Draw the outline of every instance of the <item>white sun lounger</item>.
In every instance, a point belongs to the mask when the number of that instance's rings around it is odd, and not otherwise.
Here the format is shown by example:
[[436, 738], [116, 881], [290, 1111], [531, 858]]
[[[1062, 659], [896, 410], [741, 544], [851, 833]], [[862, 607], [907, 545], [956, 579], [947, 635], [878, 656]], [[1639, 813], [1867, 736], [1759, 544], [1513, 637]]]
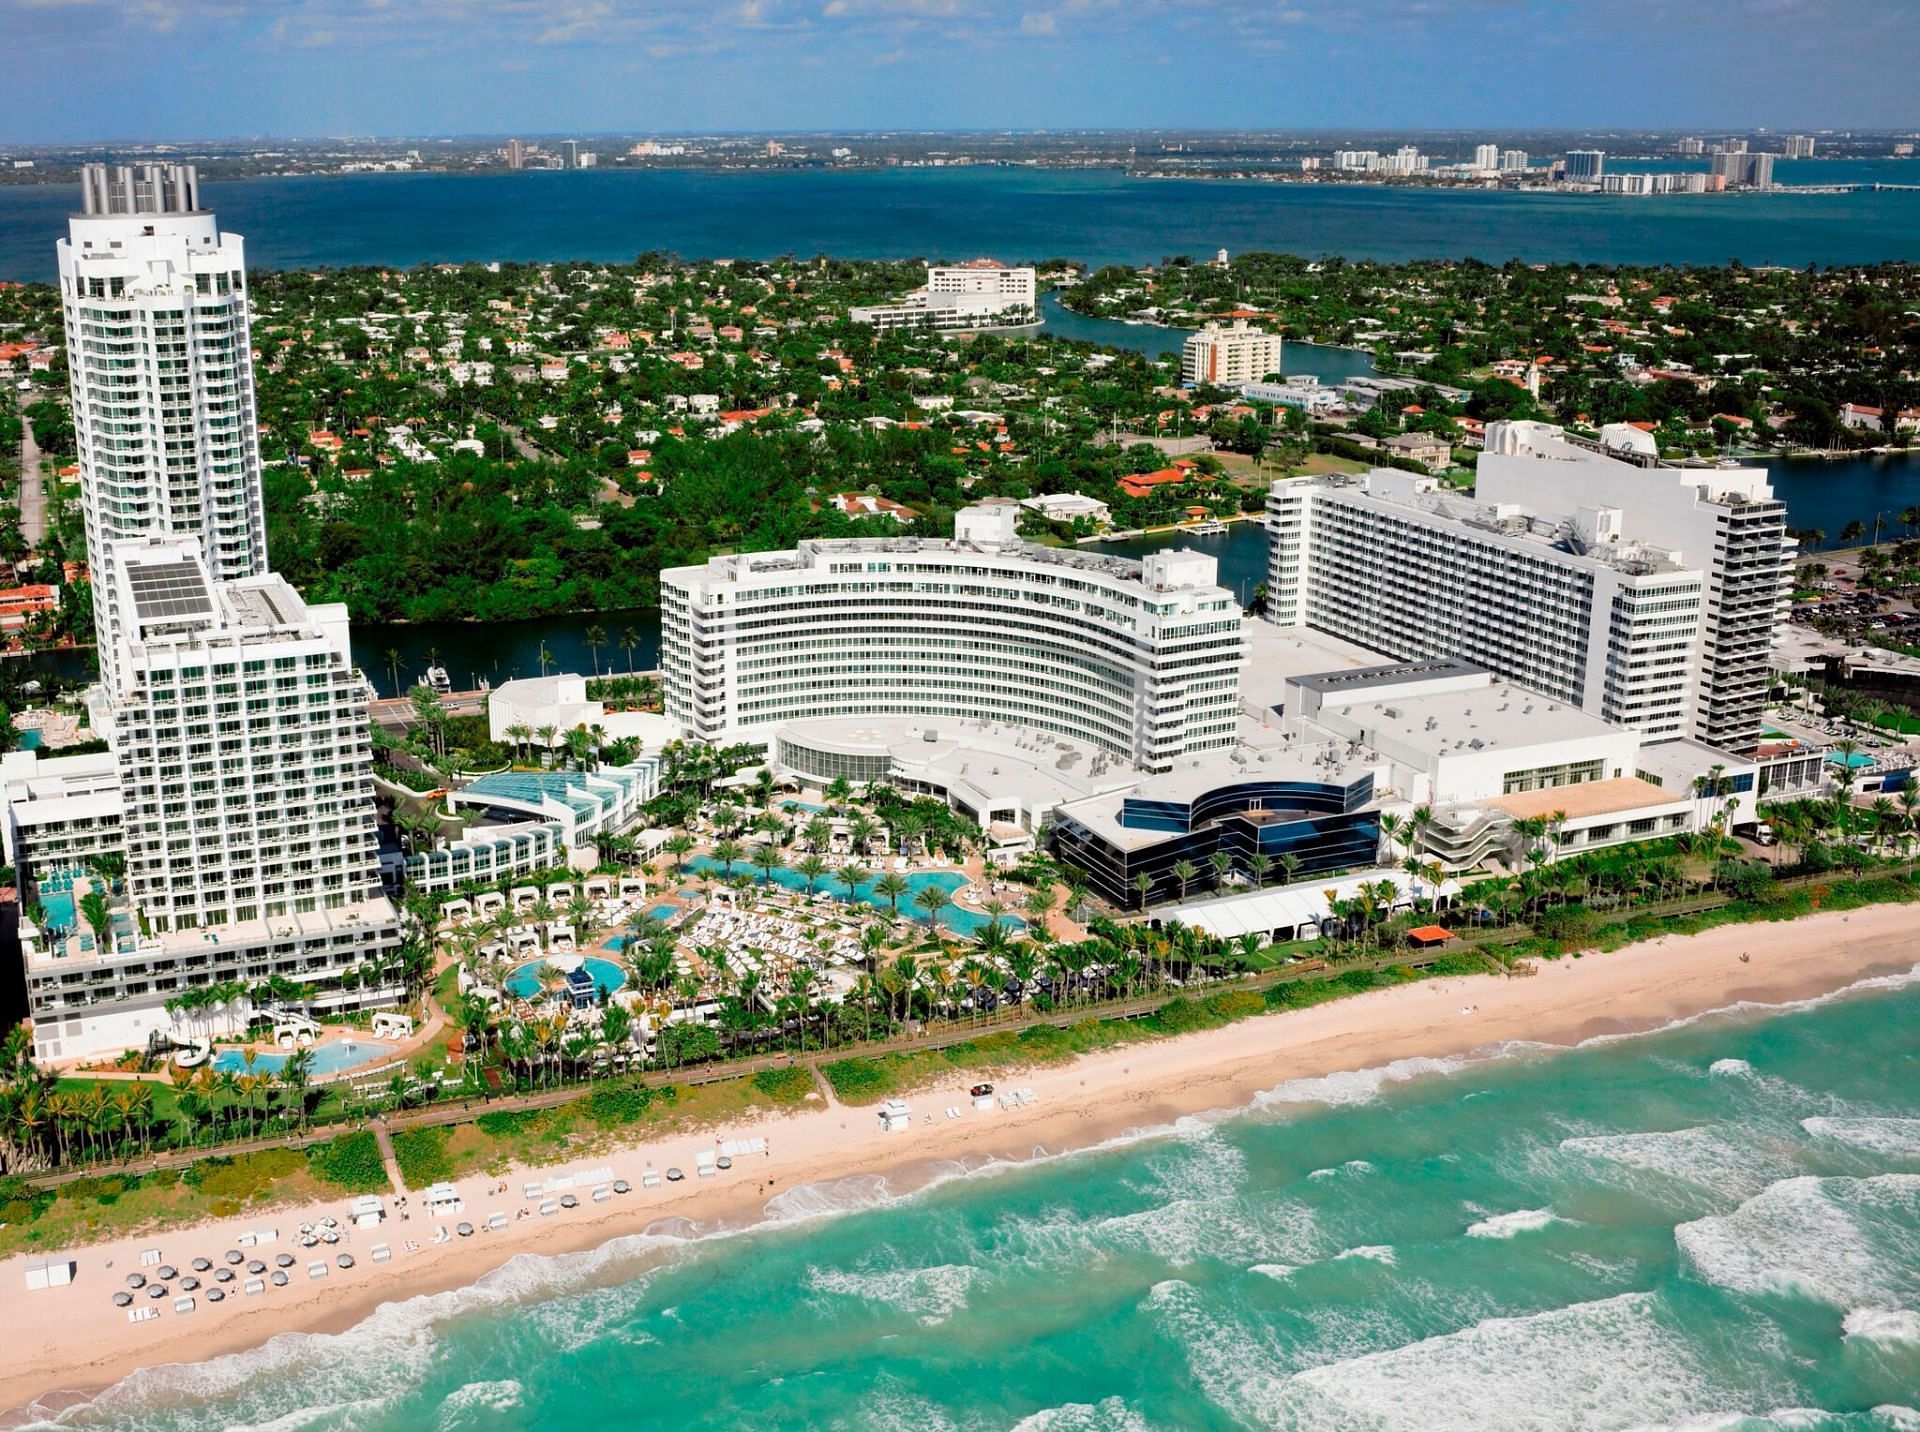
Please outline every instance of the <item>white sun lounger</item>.
[[539, 1206], [538, 1213], [543, 1217], [556, 1215], [559, 1211], [559, 1205], [557, 1200], [548, 1199], [542, 1202]]
[[601, 1185], [594, 1188], [591, 1193], [592, 1202], [603, 1202], [608, 1201], [613, 1197], [610, 1185]]
[[159, 1309], [150, 1305], [144, 1305], [129, 1309], [127, 1315], [129, 1323], [139, 1323], [159, 1318]]
[[1016, 1092], [1017, 1101], [1023, 1106], [1031, 1105], [1036, 1102], [1036, 1095], [1032, 1087], [1023, 1087]]
[[374, 1244], [370, 1251], [371, 1261], [378, 1262], [390, 1261], [392, 1255], [391, 1248], [387, 1243]]
[[316, 1260], [308, 1264], [307, 1271], [310, 1279], [319, 1279], [327, 1277], [330, 1271], [328, 1263], [323, 1260]]
[[244, 1293], [249, 1296], [262, 1294], [265, 1289], [264, 1279], [254, 1278], [246, 1281], [243, 1286]]
[[498, 1230], [506, 1228], [509, 1223], [508, 1215], [503, 1212], [497, 1212], [489, 1216], [486, 1227], [491, 1230]]
[[959, 1119], [962, 1115], [962, 1110], [955, 1106], [948, 1106], [945, 1111], [946, 1117], [950, 1120]]
[[644, 1188], [657, 1188], [661, 1186], [661, 1176], [659, 1172], [650, 1170], [643, 1173], [642, 1184]]
[[162, 1260], [162, 1254], [161, 1249], [153, 1249], [143, 1250], [140, 1256], [140, 1262], [142, 1266], [153, 1266], [159, 1264]]
[[191, 1296], [183, 1296], [175, 1299], [173, 1303], [173, 1309], [176, 1314], [182, 1315], [192, 1313], [197, 1307], [196, 1299]]

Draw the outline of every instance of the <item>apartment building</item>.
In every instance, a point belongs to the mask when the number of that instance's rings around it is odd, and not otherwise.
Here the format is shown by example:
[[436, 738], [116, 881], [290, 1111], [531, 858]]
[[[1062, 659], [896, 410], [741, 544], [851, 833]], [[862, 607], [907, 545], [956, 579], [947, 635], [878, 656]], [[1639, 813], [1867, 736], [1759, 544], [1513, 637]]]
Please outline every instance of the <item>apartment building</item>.
[[1237, 387], [1244, 384], [1257, 383], [1282, 370], [1282, 337], [1250, 326], [1243, 318], [1226, 325], [1209, 321], [1185, 340], [1182, 351], [1182, 382], [1190, 386], [1201, 384]]
[[928, 267], [926, 286], [895, 303], [854, 307], [850, 311], [850, 321], [870, 324], [880, 329], [931, 327], [938, 330], [972, 330], [1028, 326], [1038, 323], [1036, 270], [1029, 268], [1014, 268], [983, 257], [961, 265]]

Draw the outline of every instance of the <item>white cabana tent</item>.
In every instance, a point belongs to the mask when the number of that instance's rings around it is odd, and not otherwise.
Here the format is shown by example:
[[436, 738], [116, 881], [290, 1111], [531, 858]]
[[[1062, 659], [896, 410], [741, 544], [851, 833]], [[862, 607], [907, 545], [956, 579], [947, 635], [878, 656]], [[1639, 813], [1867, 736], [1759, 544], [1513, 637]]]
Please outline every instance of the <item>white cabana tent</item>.
[[36, 1255], [27, 1261], [25, 1272], [26, 1288], [31, 1291], [71, 1285], [76, 1264], [67, 1255]]
[[1394, 904], [1395, 911], [1412, 908], [1415, 899], [1434, 900], [1445, 909], [1462, 888], [1456, 880], [1444, 879], [1437, 885], [1426, 879], [1414, 881], [1402, 870], [1379, 869], [1331, 879], [1303, 878], [1294, 884], [1179, 904], [1155, 913], [1154, 918], [1167, 923], [1177, 922], [1218, 937], [1235, 938], [1252, 932], [1274, 940], [1316, 938], [1329, 913], [1327, 892], [1331, 890], [1338, 901], [1349, 900], [1360, 886], [1392, 881], [1398, 891]]

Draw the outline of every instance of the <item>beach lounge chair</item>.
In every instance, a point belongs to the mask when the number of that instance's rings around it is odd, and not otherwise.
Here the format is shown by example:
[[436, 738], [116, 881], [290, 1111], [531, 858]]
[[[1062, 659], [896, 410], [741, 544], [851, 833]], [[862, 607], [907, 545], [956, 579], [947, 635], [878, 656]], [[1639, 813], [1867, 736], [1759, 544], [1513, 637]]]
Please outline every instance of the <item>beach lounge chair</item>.
[[591, 1193], [592, 1202], [602, 1202], [609, 1201], [613, 1195], [611, 1185], [601, 1185], [594, 1188]]
[[159, 1310], [149, 1305], [128, 1309], [127, 1316], [129, 1324], [143, 1322], [158, 1318]]
[[329, 1265], [323, 1260], [317, 1260], [308, 1264], [307, 1271], [310, 1279], [319, 1279], [327, 1277], [330, 1272]]
[[1016, 1092], [1017, 1101], [1023, 1106], [1028, 1106], [1036, 1102], [1036, 1095], [1032, 1087], [1023, 1087]]
[[174, 1299], [173, 1308], [175, 1313], [181, 1315], [187, 1314], [195, 1311], [197, 1304], [195, 1298], [191, 1296], [183, 1296]]
[[661, 1187], [661, 1174], [657, 1171], [648, 1170], [643, 1174], [642, 1187], [649, 1189]]
[[383, 1243], [373, 1245], [370, 1251], [371, 1259], [377, 1263], [391, 1260], [392, 1253], [390, 1245]]
[[952, 1120], [958, 1119], [962, 1116], [962, 1112], [958, 1107], [952, 1106], [948, 1106], [945, 1111], [947, 1119]]
[[698, 1178], [709, 1178], [717, 1176], [717, 1172], [715, 1164], [715, 1155], [709, 1151], [699, 1151], [695, 1159]]
[[559, 1204], [557, 1200], [547, 1199], [540, 1203], [538, 1211], [541, 1217], [558, 1215], [559, 1210]]
[[243, 1290], [246, 1295], [251, 1296], [262, 1294], [265, 1289], [265, 1281], [260, 1278], [252, 1278], [247, 1280], [243, 1286]]
[[506, 1228], [509, 1223], [508, 1215], [503, 1212], [496, 1212], [489, 1217], [486, 1226], [489, 1230], [500, 1230]]

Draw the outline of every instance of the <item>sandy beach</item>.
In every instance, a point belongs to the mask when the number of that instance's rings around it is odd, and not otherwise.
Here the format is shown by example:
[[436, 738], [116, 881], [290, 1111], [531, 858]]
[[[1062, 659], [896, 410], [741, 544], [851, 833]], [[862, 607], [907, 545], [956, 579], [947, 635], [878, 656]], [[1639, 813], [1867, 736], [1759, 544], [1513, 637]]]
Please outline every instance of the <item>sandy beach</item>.
[[[1920, 945], [1910, 908], [1886, 906], [1780, 924], [1733, 926], [1542, 966], [1532, 978], [1478, 976], [1428, 981], [1000, 1079], [1000, 1088], [1032, 1088], [1032, 1106], [976, 1111], [961, 1080], [911, 1096], [912, 1127], [886, 1134], [871, 1107], [817, 1106], [704, 1135], [687, 1134], [632, 1146], [574, 1167], [630, 1180], [633, 1193], [595, 1204], [579, 1186], [580, 1207], [543, 1217], [522, 1186], [569, 1169], [514, 1170], [501, 1179], [475, 1175], [459, 1180], [464, 1212], [429, 1222], [415, 1193], [409, 1219], [351, 1231], [340, 1246], [309, 1251], [289, 1243], [298, 1226], [330, 1215], [346, 1226], [348, 1198], [306, 1208], [277, 1208], [218, 1223], [67, 1250], [77, 1266], [72, 1286], [25, 1293], [25, 1256], [0, 1264], [0, 1408], [0, 1427], [68, 1404], [139, 1369], [257, 1347], [279, 1333], [342, 1331], [390, 1302], [466, 1286], [519, 1254], [575, 1252], [676, 1219], [706, 1231], [744, 1228], [766, 1217], [768, 1202], [794, 1189], [859, 1175], [882, 1175], [895, 1195], [922, 1186], [941, 1170], [1058, 1155], [1207, 1111], [1238, 1109], [1285, 1082], [1372, 1070], [1394, 1079], [1435, 1070], [1428, 1062], [1496, 1056], [1514, 1043], [1569, 1046], [1599, 1037], [1650, 1030], [1710, 1010], [1788, 1004], [1917, 967]], [[294, 1254], [290, 1286], [228, 1299], [177, 1315], [169, 1295], [158, 1318], [135, 1324], [110, 1299], [150, 1249], [184, 1272], [196, 1256], [221, 1261], [246, 1233], [277, 1229], [279, 1241], [245, 1249], [247, 1258]], [[713, 1179], [695, 1177], [695, 1153], [753, 1137], [768, 1143]], [[507, 1214], [507, 1227], [434, 1244], [437, 1226], [463, 1219], [482, 1229], [492, 1213]], [[351, 1251], [356, 1266], [310, 1280], [309, 1260]], [[686, 1182], [642, 1188], [644, 1172], [684, 1168]], [[390, 1245], [391, 1261], [373, 1262], [374, 1243]]]

